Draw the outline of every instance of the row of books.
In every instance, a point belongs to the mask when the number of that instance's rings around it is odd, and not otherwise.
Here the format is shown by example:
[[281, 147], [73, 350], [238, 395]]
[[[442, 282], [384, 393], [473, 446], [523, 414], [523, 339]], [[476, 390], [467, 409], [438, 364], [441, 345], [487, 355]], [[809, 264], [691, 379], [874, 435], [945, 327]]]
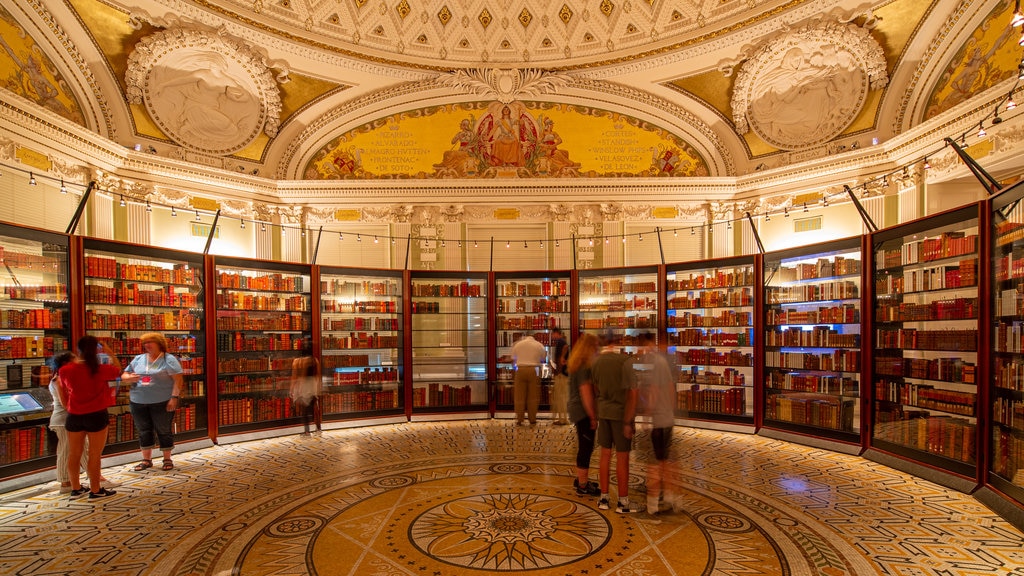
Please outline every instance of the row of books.
[[794, 328], [776, 327], [765, 332], [765, 346], [786, 347], [850, 348], [860, 348], [860, 334], [854, 333], [843, 333], [838, 330], [825, 326], [816, 326], [809, 330]]
[[330, 279], [320, 281], [320, 293], [324, 295], [343, 296], [353, 297], [358, 296], [401, 296], [401, 290], [399, 284], [392, 280], [385, 281], [373, 280], [367, 280], [357, 281], [337, 279]]
[[752, 306], [753, 302], [753, 294], [750, 287], [730, 288], [723, 292], [719, 291], [696, 292], [690, 291], [683, 295], [677, 295], [668, 299], [667, 308], [672, 309], [688, 309], [733, 306], [733, 307]]
[[56, 269], [62, 263], [66, 261], [66, 258], [60, 258], [39, 254], [26, 253], [6, 250], [0, 245], [0, 263], [3, 263], [12, 268], [39, 269]]
[[366, 354], [340, 354], [338, 355], [332, 354], [322, 356], [322, 363], [324, 371], [336, 368], [361, 367], [370, 366], [370, 356]]
[[0, 429], [0, 465], [6, 465], [54, 454], [56, 447], [56, 435], [51, 438], [45, 425], [6, 429]]
[[0, 359], [48, 358], [58, 351], [69, 349], [67, 338], [62, 336], [8, 336], [0, 340]]
[[95, 310], [85, 310], [85, 329], [90, 330], [124, 330], [157, 331], [173, 330], [190, 331], [201, 330], [203, 317], [193, 311], [185, 310], [166, 311], [161, 313], [111, 314], [99, 312]]
[[[496, 333], [496, 338], [497, 346], [502, 347], [508, 347], [513, 345], [531, 331], [530, 329], [523, 329], [523, 331], [509, 331], [509, 329], [504, 329], [504, 331], [500, 331]], [[546, 328], [536, 328], [537, 332], [532, 332], [532, 335], [537, 341], [546, 346], [550, 345], [550, 332], [546, 331]]]
[[1024, 324], [1019, 322], [1009, 323], [999, 322], [995, 327], [995, 331], [994, 340], [992, 344], [994, 350], [999, 352], [1024, 353]]
[[804, 374], [771, 370], [766, 373], [766, 387], [774, 389], [801, 392], [808, 392], [838, 396], [855, 397], [859, 396], [859, 382], [857, 378], [844, 376], [830, 375]]
[[1004, 281], [1014, 279], [1024, 278], [1024, 259], [1020, 254], [1012, 253], [1004, 256], [998, 257], [994, 260], [995, 278], [998, 281]]
[[883, 273], [877, 276], [875, 280], [875, 292], [877, 296], [896, 295], [900, 294], [969, 287], [977, 286], [977, 259], [961, 260], [957, 266], [941, 266], [923, 269], [904, 270], [902, 275], [897, 274]]
[[285, 397], [261, 397], [255, 398], [221, 399], [218, 403], [218, 424], [223, 425], [231, 425], [278, 420], [294, 417], [294, 409], [292, 399]]
[[691, 273], [684, 278], [680, 272], [675, 273], [674, 277], [666, 279], [666, 289], [670, 291], [721, 288], [747, 286], [752, 285], [754, 280], [754, 272], [751, 266], [731, 269], [716, 269], [707, 273]]
[[22, 310], [8, 309], [0, 310], [0, 328], [11, 329], [65, 329], [66, 315], [65, 310], [61, 308], [38, 308]]
[[106, 304], [194, 308], [199, 305], [198, 294], [185, 287], [168, 286], [161, 288], [145, 289], [134, 283], [119, 284], [111, 287], [95, 284], [86, 284], [85, 289], [85, 303], [90, 304]]
[[301, 293], [306, 291], [304, 284], [308, 283], [305, 277], [296, 275], [289, 275], [278, 273], [273, 273], [252, 275], [226, 272], [219, 272], [217, 276], [217, 287], [221, 288], [260, 291], [270, 291], [293, 292]]
[[390, 334], [380, 334], [377, 332], [350, 332], [349, 336], [324, 335], [321, 340], [321, 346], [325, 350], [371, 349], [378, 348], [397, 348], [401, 345], [398, 336]]
[[[765, 300], [767, 304], [791, 304], [805, 302], [812, 302], [832, 300], [854, 299], [859, 298], [859, 283], [849, 280], [837, 281], [790, 286], [781, 286], [773, 285], [765, 286]], [[774, 277], [773, 282], [778, 281]]]
[[148, 282], [162, 284], [198, 285], [201, 274], [197, 274], [197, 269], [191, 267], [187, 264], [176, 264], [171, 267], [165, 267], [142, 264], [119, 263], [113, 258], [86, 255], [85, 260], [85, 276], [96, 278]]
[[931, 385], [911, 383], [893, 382], [882, 379], [875, 382], [875, 399], [879, 401], [885, 401], [961, 415], [974, 416], [976, 412], [977, 395], [971, 392], [943, 389]]
[[910, 328], [894, 329], [880, 329], [876, 330], [875, 348], [893, 348], [923, 350], [961, 351], [975, 351], [977, 347], [977, 330], [972, 329], [958, 330], [919, 330]]
[[569, 313], [571, 310], [571, 302], [567, 299], [533, 299], [529, 300], [519, 298], [512, 300], [497, 300], [496, 305], [497, 313]]
[[724, 386], [746, 386], [746, 376], [743, 371], [733, 368], [726, 368], [720, 373], [714, 371], [703, 366], [692, 366], [688, 369], [679, 371], [677, 378], [677, 383], [682, 384], [694, 384]]
[[875, 438], [920, 451], [934, 454], [969, 464], [975, 464], [977, 456], [976, 425], [966, 418], [951, 416], [936, 417], [924, 410], [918, 411], [900, 410], [892, 413], [877, 412], [874, 430]]
[[997, 426], [993, 427], [991, 471], [1018, 486], [1024, 487], [1024, 437], [1020, 436], [1019, 432], [1007, 430]]
[[399, 408], [399, 396], [397, 388], [392, 390], [337, 392], [325, 393], [320, 399], [323, 413], [339, 414], [385, 410], [391, 410]]
[[[126, 355], [137, 355], [144, 352], [141, 339], [137, 337], [129, 337], [123, 333], [116, 333], [112, 336], [97, 336], [107, 350], [119, 356]], [[175, 335], [165, 334], [165, 338], [169, 352], [176, 355], [181, 354], [193, 354], [198, 352], [198, 341], [196, 337], [191, 335]], [[180, 356], [178, 360], [184, 360]]]
[[585, 329], [615, 328], [628, 329], [639, 329], [644, 328], [653, 329], [657, 329], [657, 316], [654, 314], [639, 314], [632, 316], [606, 316], [603, 318], [585, 318], [580, 320], [580, 328]]
[[254, 372], [276, 371], [291, 370], [294, 358], [286, 358], [252, 357], [251, 358], [239, 357], [237, 358], [218, 358], [218, 374], [224, 374]]
[[804, 395], [782, 394], [775, 394], [767, 396], [765, 419], [775, 420], [803, 425], [849, 432], [853, 431], [853, 411], [854, 400], [840, 400], [834, 397], [812, 394]]
[[643, 296], [636, 296], [630, 299], [624, 299], [601, 301], [595, 301], [581, 302], [579, 306], [580, 312], [628, 311], [639, 310], [658, 310], [658, 303], [657, 299]]
[[893, 303], [880, 303], [876, 308], [875, 321], [880, 322], [907, 322], [945, 320], [956, 320], [973, 319], [978, 317], [978, 298], [956, 298], [918, 304], [909, 302]]
[[719, 352], [712, 348], [692, 348], [684, 351], [677, 350], [675, 356], [676, 364], [681, 365], [712, 366], [753, 366], [753, 354], [749, 352], [744, 352], [737, 350], [731, 350], [727, 352]]
[[627, 282], [621, 279], [606, 279], [608, 280], [584, 281], [580, 280], [580, 293], [583, 295], [614, 295], [633, 294], [652, 293], [657, 292], [657, 283], [653, 281], [639, 282]]
[[963, 232], [946, 232], [935, 238], [928, 238], [915, 242], [906, 243], [897, 248], [880, 250], [876, 258], [877, 268], [890, 268], [960, 256], [976, 253], [978, 236], [974, 234], [968, 235]]
[[539, 296], [554, 296], [569, 295], [569, 289], [568, 280], [544, 280], [540, 282], [502, 282], [497, 284], [496, 289], [498, 297], [507, 297], [524, 296], [528, 297]]
[[36, 285], [26, 286], [10, 285], [2, 287], [2, 294], [11, 300], [22, 300], [66, 303], [68, 299], [68, 294], [66, 285], [60, 284], [54, 285]]
[[397, 331], [401, 329], [402, 323], [400, 318], [390, 317], [369, 317], [343, 318], [339, 319], [324, 317], [322, 321], [322, 327], [324, 331], [359, 331], [363, 330], [386, 331]]
[[781, 266], [775, 273], [775, 277], [780, 281], [785, 282], [859, 274], [861, 270], [861, 260], [842, 256], [836, 256], [832, 258], [818, 258], [814, 263], [799, 263], [794, 266]]
[[874, 370], [876, 374], [883, 375], [933, 380], [957, 383], [974, 384], [976, 377], [976, 364], [952, 357], [934, 359], [893, 357], [874, 355]]
[[858, 372], [860, 368], [860, 350], [838, 349], [831, 352], [813, 353], [809, 352], [790, 352], [778, 350], [765, 350], [765, 366], [770, 367], [822, 371]]
[[995, 358], [993, 379], [996, 386], [1004, 389], [1020, 391], [1024, 391], [1024, 360], [1015, 358], [1007, 358], [998, 356]]
[[854, 324], [860, 322], [859, 306], [852, 304], [830, 307], [819, 307], [814, 310], [780, 309], [772, 308], [765, 311], [765, 321], [767, 325], [803, 325], [824, 323], [831, 324]]
[[462, 282], [455, 284], [434, 284], [414, 283], [412, 286], [412, 296], [417, 297], [481, 297], [483, 294], [483, 288], [482, 284], [472, 284], [468, 282]]
[[753, 346], [753, 329], [749, 328], [738, 331], [731, 332], [715, 329], [688, 328], [668, 333], [668, 344], [678, 346]]
[[396, 367], [381, 367], [371, 368], [367, 367], [360, 371], [334, 371], [332, 375], [332, 385], [340, 386], [347, 385], [358, 385], [392, 383], [399, 383], [400, 375], [400, 370]]
[[218, 379], [218, 389], [220, 394], [264, 393], [273, 393], [288, 387], [289, 383], [288, 379], [280, 376], [264, 375], [260, 376], [245, 374], [240, 374], [225, 378]]
[[670, 309], [667, 319], [668, 328], [703, 327], [719, 327], [752, 326], [752, 312], [743, 312], [731, 310], [725, 310], [713, 315], [695, 314], [687, 312], [678, 314]]
[[267, 351], [300, 350], [303, 343], [303, 336], [289, 333], [267, 333], [252, 335], [242, 332], [234, 332], [230, 333], [218, 332], [217, 337], [217, 351]]
[[252, 314], [245, 312], [226, 312], [220, 311], [217, 316], [217, 330], [242, 330], [255, 331], [278, 330], [306, 331], [311, 329], [311, 317], [307, 314], [293, 312], [272, 315]]
[[712, 414], [734, 415], [741, 416], [747, 415], [747, 407], [746, 390], [742, 388], [706, 389], [694, 384], [688, 389], [676, 391], [676, 414], [685, 417], [701, 413]]
[[216, 298], [216, 305], [219, 310], [279, 311], [309, 311], [308, 296], [302, 295], [285, 296], [280, 294], [262, 295], [230, 292], [232, 293], [217, 293]]
[[395, 300], [365, 301], [343, 302], [330, 299], [322, 299], [322, 303], [321, 310], [326, 313], [363, 313], [396, 314], [399, 309], [399, 302]]
[[472, 405], [472, 389], [470, 385], [458, 387], [447, 384], [431, 383], [426, 387], [418, 387], [413, 390], [413, 407], [463, 407]]
[[544, 330], [561, 326], [562, 322], [562, 318], [552, 315], [543, 314], [532, 316], [498, 316], [496, 320], [496, 329], [501, 330]]

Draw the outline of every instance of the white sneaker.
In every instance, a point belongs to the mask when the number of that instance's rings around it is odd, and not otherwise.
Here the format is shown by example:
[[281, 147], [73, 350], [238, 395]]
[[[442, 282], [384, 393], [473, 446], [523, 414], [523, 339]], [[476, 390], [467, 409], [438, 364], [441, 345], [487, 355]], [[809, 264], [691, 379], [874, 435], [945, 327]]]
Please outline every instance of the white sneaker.
[[619, 501], [616, 507], [616, 513], [623, 514], [635, 513], [640, 511], [640, 508], [630, 501], [625, 502]]
[[602, 510], [609, 510], [610, 508], [610, 503], [608, 499], [609, 498], [601, 498], [598, 503], [598, 508]]

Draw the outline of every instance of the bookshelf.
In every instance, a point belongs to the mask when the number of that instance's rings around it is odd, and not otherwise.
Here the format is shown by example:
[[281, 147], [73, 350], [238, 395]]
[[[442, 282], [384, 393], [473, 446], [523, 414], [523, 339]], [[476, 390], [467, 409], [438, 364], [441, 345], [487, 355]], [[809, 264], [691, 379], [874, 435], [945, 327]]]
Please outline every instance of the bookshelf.
[[404, 412], [403, 364], [402, 360], [403, 340], [403, 277], [401, 272], [387, 271], [338, 269], [325, 267], [320, 269], [320, 342], [323, 380], [322, 411], [326, 421]]
[[861, 360], [862, 256], [861, 237], [764, 254], [764, 427], [860, 445], [861, 441]]
[[977, 478], [978, 448], [979, 288], [979, 207], [973, 205], [874, 233], [872, 237], [873, 254], [872, 383], [873, 397], [871, 446], [899, 457], [970, 478]]
[[487, 384], [488, 321], [487, 298], [487, 275], [478, 273], [417, 272], [412, 275], [410, 293], [412, 364], [412, 412], [414, 416], [431, 413], [487, 411], [489, 407]]
[[219, 433], [233, 433], [297, 423], [289, 393], [293, 359], [301, 356], [304, 340], [311, 340], [312, 322], [309, 266], [222, 258], [215, 259], [217, 420]]
[[988, 414], [990, 423], [988, 480], [1006, 497], [1012, 500], [1019, 509], [1024, 507], [1024, 338], [1024, 211], [1024, 186], [1018, 185], [992, 199], [992, 308], [989, 315], [992, 319], [991, 336], [991, 369]]
[[[144, 352], [140, 338], [146, 332], [158, 332], [166, 337], [169, 353], [178, 358], [183, 369], [184, 393], [175, 412], [172, 429], [177, 440], [201, 438], [208, 435], [208, 397], [205, 378], [205, 323], [202, 255], [86, 238], [84, 244], [84, 332], [97, 337], [108, 350], [113, 350], [124, 367], [135, 356]], [[129, 406], [129, 395], [126, 389], [118, 394], [117, 404], [110, 408], [107, 453], [123, 451], [138, 439]]]
[[717, 261], [670, 265], [666, 269], [665, 297], [667, 349], [677, 368], [677, 397], [675, 411], [677, 417], [689, 420], [705, 420], [754, 425], [755, 354], [755, 318], [759, 297], [754, 256], [748, 256]]
[[[514, 367], [511, 356], [511, 350], [514, 343], [526, 334], [531, 334], [547, 348], [550, 359], [551, 329], [560, 328], [568, 344], [572, 333], [571, 324], [571, 279], [568, 273], [532, 276], [521, 274], [495, 273], [495, 312], [496, 357], [494, 393], [497, 411], [514, 411]], [[542, 371], [540, 410], [550, 408], [552, 388], [552, 376], [550, 368], [546, 365]]]
[[47, 428], [52, 405], [51, 397], [47, 389], [51, 372], [45, 361], [56, 353], [70, 348], [70, 311], [68, 290], [69, 254], [69, 241], [66, 236], [0, 224], [0, 325], [0, 358], [5, 366], [0, 375], [0, 477], [10, 477], [52, 464], [56, 438]]
[[638, 268], [606, 270], [587, 270], [579, 272], [579, 305], [578, 330], [582, 333], [591, 333], [599, 337], [606, 333], [619, 337], [621, 349], [627, 353], [635, 353], [637, 349], [638, 335], [643, 332], [651, 332], [657, 338], [659, 334], [659, 310], [658, 269], [654, 267], [638, 267]]

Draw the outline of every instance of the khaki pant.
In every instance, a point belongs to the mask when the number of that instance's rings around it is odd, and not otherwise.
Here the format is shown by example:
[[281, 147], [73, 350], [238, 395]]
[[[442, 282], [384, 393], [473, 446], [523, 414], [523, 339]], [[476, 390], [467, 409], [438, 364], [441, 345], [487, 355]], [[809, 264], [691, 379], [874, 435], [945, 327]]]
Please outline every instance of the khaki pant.
[[553, 384], [551, 402], [552, 417], [555, 422], [568, 423], [568, 419], [567, 406], [569, 394], [569, 380], [568, 376], [561, 374], [556, 374], [553, 378]]
[[540, 378], [537, 366], [521, 366], [516, 371], [514, 381], [514, 404], [517, 423], [521, 423], [526, 415], [531, 423], [536, 423], [540, 394]]

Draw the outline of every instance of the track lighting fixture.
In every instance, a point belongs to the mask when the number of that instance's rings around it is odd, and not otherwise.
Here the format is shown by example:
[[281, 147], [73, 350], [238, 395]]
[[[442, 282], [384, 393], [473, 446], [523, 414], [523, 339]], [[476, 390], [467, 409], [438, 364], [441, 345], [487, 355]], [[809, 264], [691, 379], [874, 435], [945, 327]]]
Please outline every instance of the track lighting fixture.
[[988, 135], [984, 128], [983, 123], [979, 123], [979, 130], [977, 134], [978, 139], [979, 138], [983, 138]]
[[1020, 0], [1016, 0], [1014, 13], [1011, 20], [1011, 26], [1018, 27], [1024, 24], [1024, 13], [1022, 13], [1020, 4]]
[[67, 194], [68, 192], [67, 188], [62, 178], [60, 181], [60, 193], [63, 194]]
[[609, 244], [610, 243], [610, 239], [607, 237], [605, 237], [605, 244]]
[[626, 244], [626, 237], [624, 234], [622, 237], [622, 243]]
[[592, 236], [589, 240], [589, 246], [593, 246], [594, 244], [594, 240]]
[[244, 230], [246, 228], [245, 221], [241, 219], [240, 220], [240, 229]]
[[391, 243], [393, 246], [396, 242], [394, 237], [391, 237]]
[[261, 232], [266, 232], [266, 224], [262, 222], [261, 221], [260, 228]]
[[507, 240], [506, 244], [506, 248], [510, 248], [510, 241]]
[[357, 242], [361, 242], [361, 234], [357, 234]]
[[542, 240], [540, 240], [540, 248], [543, 249], [544, 247], [544, 241]]
[[731, 220], [727, 222], [727, 228], [728, 230], [732, 230], [732, 222]]
[[560, 240], [556, 239], [555, 247], [558, 248], [560, 247]]
[[678, 229], [674, 229], [673, 231], [673, 235], [674, 237], [678, 237]]
[[36, 186], [36, 180], [33, 172], [30, 172], [30, 176], [28, 184], [32, 186]]
[[458, 241], [458, 248], [462, 249], [462, 243], [461, 239], [459, 240]]
[[125, 207], [126, 205], [126, 203], [123, 194], [120, 197], [119, 206], [121, 207]]
[[642, 242], [643, 240], [643, 236], [642, 234], [638, 234], [638, 241]]
[[149, 200], [146, 201], [146, 206], [145, 208], [146, 212], [152, 212], [152, 208]]
[[342, 232], [339, 232], [339, 241], [344, 241], [344, 236]]
[[788, 207], [784, 207], [784, 217], [787, 218], [789, 217], [789, 212]]
[[770, 213], [765, 212], [765, 222], [770, 222]]
[[441, 242], [441, 247], [444, 248], [446, 248], [446, 242], [443, 238]]
[[171, 207], [171, 215], [172, 217], [176, 217], [177, 215], [176, 211], [174, 207]]
[[931, 165], [927, 157], [925, 157], [923, 166], [924, 170], [929, 170], [931, 169]]
[[302, 237], [306, 237], [306, 233], [305, 229], [301, 229], [300, 236]]
[[1005, 106], [1005, 110], [1010, 111], [1014, 110], [1017, 106], [1013, 98], [1013, 94], [1012, 90], [1008, 96], [1008, 100]]
[[695, 231], [693, 227], [691, 227], [690, 230], [690, 235], [693, 236], [695, 235]]
[[197, 209], [195, 212], [195, 219], [197, 222], [201, 221], [201, 218], [199, 213]]
[[377, 244], [379, 243], [378, 238], [375, 234], [374, 239], [374, 243]]
[[477, 248], [478, 246], [478, 241], [474, 240], [474, 248]]

